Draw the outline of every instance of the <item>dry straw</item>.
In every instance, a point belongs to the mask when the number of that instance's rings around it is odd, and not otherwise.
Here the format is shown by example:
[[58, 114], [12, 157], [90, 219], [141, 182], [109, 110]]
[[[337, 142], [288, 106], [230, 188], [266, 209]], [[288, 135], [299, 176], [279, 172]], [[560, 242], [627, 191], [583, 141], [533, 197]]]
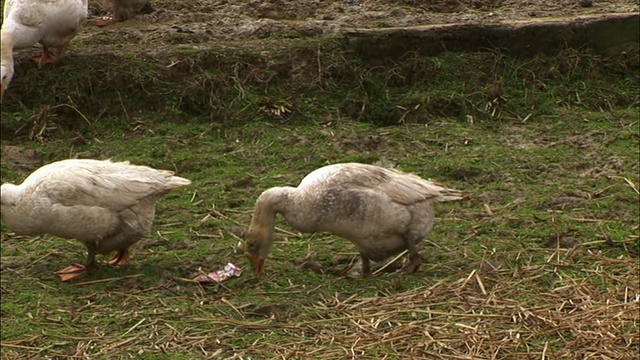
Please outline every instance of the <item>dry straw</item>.
[[[546, 263], [525, 262], [512, 268], [483, 263], [480, 267], [433, 282], [425, 277], [425, 285], [399, 293], [367, 297], [351, 294], [325, 294], [321, 301], [305, 305], [299, 302], [287, 309], [286, 304], [266, 305], [257, 310], [249, 304], [236, 303], [228, 292], [216, 300], [208, 287], [204, 292], [195, 285], [169, 279], [153, 288], [130, 292], [90, 295], [87, 306], [74, 310], [87, 316], [104, 316], [99, 296], [122, 298], [122, 309], [109, 315], [124, 325], [119, 332], [97, 328], [84, 328], [81, 322], [63, 324], [53, 315], [43, 318], [55, 329], [61, 326], [74, 326], [77, 331], [63, 335], [53, 330], [44, 334], [2, 343], [2, 359], [30, 358], [46, 356], [75, 359], [94, 358], [123, 358], [145, 354], [191, 353], [198, 358], [245, 359], [398, 359], [636, 359], [640, 346], [638, 327], [640, 318], [637, 258], [609, 258], [598, 252], [579, 247], [570, 249], [532, 249], [500, 254], [507, 258], [523, 259], [532, 254], [545, 254]], [[287, 295], [300, 300], [310, 290], [293, 284]], [[178, 310], [171, 304], [185, 301], [195, 305]], [[401, 281], [403, 273], [392, 274]], [[251, 278], [236, 280], [251, 283]], [[73, 354], [67, 351], [73, 343]]]

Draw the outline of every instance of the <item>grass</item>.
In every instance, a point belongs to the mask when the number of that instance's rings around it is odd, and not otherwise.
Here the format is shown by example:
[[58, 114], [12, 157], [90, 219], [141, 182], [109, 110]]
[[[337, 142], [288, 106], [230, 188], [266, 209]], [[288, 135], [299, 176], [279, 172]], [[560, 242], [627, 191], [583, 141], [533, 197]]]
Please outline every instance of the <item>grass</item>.
[[[217, 58], [218, 68], [184, 71], [179, 81], [146, 60], [139, 68], [137, 56], [128, 56], [129, 64], [86, 69], [61, 87], [60, 94], [76, 87], [69, 97], [29, 98], [3, 106], [2, 129], [12, 131], [3, 143], [2, 182], [18, 182], [39, 165], [69, 157], [109, 158], [174, 170], [194, 183], [165, 195], [159, 203], [154, 231], [139, 243], [128, 266], [115, 268], [104, 265], [94, 275], [71, 284], [61, 284], [51, 272], [85, 258], [79, 243], [47, 236], [23, 237], [2, 226], [2, 358], [190, 359], [343, 358], [631, 358], [640, 351], [638, 265], [640, 255], [638, 193], [638, 58], [597, 56], [586, 51], [566, 50], [554, 56], [518, 60], [495, 53], [445, 54], [428, 59], [409, 53], [404, 62], [371, 68], [348, 53], [329, 48], [322, 54], [320, 70], [301, 79], [265, 65], [250, 51], [243, 60], [250, 73], [230, 66], [239, 58]], [[279, 219], [276, 243], [266, 263], [266, 279], [255, 280], [245, 259], [243, 230], [249, 224], [253, 203], [262, 190], [278, 185], [295, 185], [307, 173], [327, 163], [354, 161], [370, 163], [382, 159], [399, 167], [472, 194], [472, 201], [439, 205], [436, 226], [420, 247], [425, 263], [416, 275], [397, 271], [366, 279], [337, 276], [357, 256], [351, 243], [327, 234], [298, 234]], [[242, 276], [220, 285], [200, 286], [186, 280], [221, 267], [230, 261], [246, 269]], [[122, 78], [116, 93], [110, 79], [94, 76], [94, 71], [137, 75]], [[305, 258], [320, 262], [325, 273], [317, 274], [302, 267]], [[105, 87], [104, 97], [85, 95], [88, 83]], [[6, 156], [8, 145], [18, 147], [23, 157]], [[19, 84], [12, 85], [8, 100], [25, 90]], [[303, 48], [290, 61], [295, 64], [307, 56]], [[22, 69], [25, 82], [39, 73]], [[277, 113], [280, 105], [290, 111]]]

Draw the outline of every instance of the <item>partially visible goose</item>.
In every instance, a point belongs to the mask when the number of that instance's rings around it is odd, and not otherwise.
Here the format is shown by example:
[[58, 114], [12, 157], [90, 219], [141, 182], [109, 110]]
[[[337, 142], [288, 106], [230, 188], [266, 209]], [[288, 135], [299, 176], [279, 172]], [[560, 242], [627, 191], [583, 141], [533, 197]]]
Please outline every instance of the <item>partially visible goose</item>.
[[75, 264], [56, 272], [63, 281], [79, 278], [97, 269], [94, 258], [96, 253], [119, 252], [108, 263], [114, 265], [124, 265], [129, 257], [128, 248], [150, 231], [155, 214], [155, 205], [160, 196], [172, 189], [191, 184], [189, 180], [176, 176], [170, 171], [153, 169], [149, 167], [132, 165], [128, 162], [116, 162], [85, 159], [71, 159], [55, 162], [41, 167], [28, 176], [21, 185], [6, 183], [1, 186], [1, 218], [4, 223], [17, 234], [34, 236], [44, 234], [76, 239], [84, 243], [88, 253], [85, 265]]
[[356, 245], [361, 255], [363, 276], [371, 276], [369, 260], [379, 261], [408, 249], [411, 262], [407, 269], [411, 274], [419, 268], [422, 260], [415, 245], [423, 239], [433, 226], [436, 203], [464, 199], [460, 191], [445, 188], [415, 175], [371, 165], [355, 163], [327, 165], [308, 174], [297, 187], [273, 187], [263, 192], [256, 202], [248, 234], [248, 250], [246, 254], [253, 266], [256, 277], [264, 274], [264, 262], [273, 243], [275, 215], [280, 213], [293, 228], [306, 233], [325, 231], [346, 238]]
[[[3, 9], [3, 22], [1, 30], [1, 85], [0, 90], [3, 94], [8, 87], [14, 73], [13, 56], [13, 50], [28, 47], [40, 42], [43, 46], [41, 55], [34, 58], [41, 65], [48, 62], [52, 62], [61, 57], [72, 38], [79, 32], [83, 20], [87, 17], [88, 9], [88, 0], [6, 0]], [[49, 52], [49, 47], [57, 47], [56, 56]]]
[[103, 8], [112, 13], [112, 16], [97, 20], [95, 25], [104, 26], [114, 22], [121, 22], [132, 18], [145, 7], [152, 11], [153, 11], [148, 0], [97, 0]]

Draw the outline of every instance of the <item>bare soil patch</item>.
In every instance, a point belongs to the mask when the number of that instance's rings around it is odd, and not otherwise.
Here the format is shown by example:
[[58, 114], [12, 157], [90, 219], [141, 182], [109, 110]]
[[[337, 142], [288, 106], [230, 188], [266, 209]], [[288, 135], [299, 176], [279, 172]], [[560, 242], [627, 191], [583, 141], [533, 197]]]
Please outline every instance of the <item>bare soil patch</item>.
[[106, 45], [115, 45], [117, 49], [137, 50], [151, 46], [159, 50], [181, 44], [201, 44], [209, 42], [243, 42], [246, 46], [248, 40], [305, 38], [331, 34], [336, 34], [355, 29], [375, 29], [440, 24], [493, 24], [509, 21], [536, 21], [541, 18], [565, 18], [616, 13], [637, 13], [639, 8], [637, 0], [605, 1], [592, 1], [564, 0], [551, 2], [547, 1], [489, 0], [451, 0], [433, 1], [405, 0], [401, 1], [383, 0], [350, 0], [328, 1], [306, 0], [263, 0], [243, 1], [239, 0], [221, 1], [212, 0], [182, 1], [152, 0], [153, 12], [140, 14], [133, 19], [104, 28], [95, 27], [94, 20], [104, 14], [104, 10], [94, 2], [91, 6], [91, 18], [85, 31], [75, 40], [77, 49], [87, 45], [100, 46], [104, 52]]

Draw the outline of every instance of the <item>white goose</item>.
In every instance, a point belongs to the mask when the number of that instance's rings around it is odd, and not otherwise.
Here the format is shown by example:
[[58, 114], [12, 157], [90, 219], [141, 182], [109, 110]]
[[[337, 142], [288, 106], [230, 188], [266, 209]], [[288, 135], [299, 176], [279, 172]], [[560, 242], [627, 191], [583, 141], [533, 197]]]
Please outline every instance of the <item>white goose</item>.
[[21, 185], [6, 183], [1, 186], [1, 218], [4, 223], [17, 234], [32, 235], [50, 234], [59, 237], [76, 239], [84, 243], [88, 251], [86, 265], [75, 264], [56, 272], [63, 281], [79, 278], [97, 269], [94, 258], [96, 253], [119, 252], [108, 263], [114, 265], [123, 265], [129, 260], [128, 248], [150, 231], [155, 214], [155, 204], [160, 196], [172, 189], [191, 184], [189, 180], [175, 176], [169, 171], [133, 165], [128, 162], [116, 162], [85, 159], [72, 159], [55, 162], [41, 167], [28, 176]]
[[[83, 20], [87, 17], [88, 9], [88, 0], [6, 0], [3, 9], [3, 22], [1, 30], [1, 81], [0, 92], [3, 93], [8, 87], [14, 73], [13, 56], [14, 49], [26, 48], [40, 42], [43, 46], [41, 55], [34, 58], [40, 65], [54, 61], [61, 57], [72, 38], [79, 32]], [[49, 51], [49, 47], [57, 47], [55, 57]]]
[[442, 187], [415, 175], [371, 165], [355, 163], [345, 163], [326, 166], [309, 173], [297, 187], [273, 187], [263, 192], [256, 201], [248, 236], [248, 249], [246, 255], [250, 260], [257, 277], [264, 274], [264, 262], [269, 253], [273, 240], [275, 215], [279, 212], [293, 228], [306, 233], [324, 231], [346, 238], [355, 244], [361, 255], [363, 276], [371, 276], [369, 260], [379, 261], [408, 249], [411, 262], [407, 269], [411, 274], [419, 268], [422, 260], [415, 245], [423, 239], [433, 226], [435, 213], [435, 203], [469, 198], [459, 191]]

